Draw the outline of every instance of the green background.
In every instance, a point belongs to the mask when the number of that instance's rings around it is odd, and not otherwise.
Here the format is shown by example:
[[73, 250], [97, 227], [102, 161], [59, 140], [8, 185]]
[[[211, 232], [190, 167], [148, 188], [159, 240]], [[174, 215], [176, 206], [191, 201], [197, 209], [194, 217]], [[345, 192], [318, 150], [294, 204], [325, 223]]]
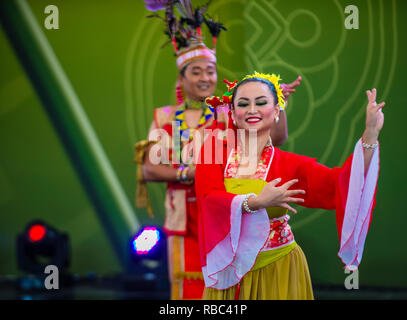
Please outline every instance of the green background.
[[[287, 108], [289, 137], [282, 149], [310, 156], [329, 166], [340, 166], [353, 150], [354, 145], [363, 132], [366, 101], [365, 89], [378, 88], [378, 101], [386, 100], [385, 125], [380, 137], [380, 173], [377, 192], [377, 203], [359, 272], [360, 286], [407, 287], [407, 260], [404, 233], [407, 228], [406, 207], [403, 201], [407, 193], [405, 161], [407, 136], [405, 82], [407, 47], [402, 31], [407, 29], [407, 2], [400, 0], [332, 1], [214, 0], [208, 12], [219, 17], [228, 29], [218, 40], [217, 54], [219, 79], [235, 80], [252, 71], [279, 73], [286, 83], [301, 75], [303, 80], [296, 93], [291, 97]], [[52, 1], [59, 8], [59, 30], [44, 29], [44, 8], [51, 3], [44, 0], [29, 0], [29, 4], [71, 82], [128, 198], [134, 203], [136, 184], [136, 168], [133, 162], [134, 144], [146, 136], [154, 108], [174, 102], [177, 71], [171, 45], [160, 48], [166, 41], [161, 20], [145, 18], [148, 13], [142, 0], [88, 0]], [[79, 273], [91, 271], [106, 275], [121, 270], [110, 243], [57, 135], [2, 29], [0, 30], [0, 275], [17, 274], [15, 239], [29, 221], [40, 218], [70, 235], [72, 247], [72, 271]], [[307, 255], [313, 284], [343, 284], [345, 277], [342, 264], [337, 256], [338, 242], [334, 212], [299, 208], [298, 214], [292, 217], [291, 223], [296, 239]], [[156, 219], [150, 219], [144, 210], [134, 209], [141, 223], [163, 223], [164, 184], [149, 184]], [[359, 7], [359, 30], [346, 30], [344, 9], [349, 3]], [[223, 83], [219, 80], [217, 94], [225, 90]]]

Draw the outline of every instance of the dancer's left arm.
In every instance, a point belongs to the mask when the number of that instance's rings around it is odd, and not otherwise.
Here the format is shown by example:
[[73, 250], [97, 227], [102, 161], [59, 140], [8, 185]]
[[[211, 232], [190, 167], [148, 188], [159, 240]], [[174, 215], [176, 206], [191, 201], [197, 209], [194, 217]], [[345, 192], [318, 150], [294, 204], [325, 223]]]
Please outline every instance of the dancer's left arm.
[[362, 258], [365, 241], [372, 218], [372, 213], [376, 202], [375, 198], [379, 171], [379, 146], [372, 148], [367, 148], [366, 144], [375, 145], [384, 122], [384, 117], [382, 110], [385, 103], [376, 103], [376, 89], [367, 91], [368, 103], [366, 109], [366, 115], [365, 130], [361, 138], [357, 143], [352, 154], [340, 168], [330, 169], [314, 161], [304, 162], [297, 174], [306, 178], [301, 187], [301, 178], [296, 188], [306, 190], [303, 203], [298, 203], [310, 207], [321, 207], [327, 209], [335, 209], [340, 247], [338, 255], [347, 267], [353, 269], [358, 267]]
[[[376, 97], [377, 93], [375, 88], [366, 92], [368, 99], [368, 104], [366, 108], [366, 125], [365, 130], [362, 136], [362, 142], [366, 144], [372, 145], [377, 143], [379, 134], [383, 126], [384, 120], [384, 115], [382, 109], [386, 102], [382, 102], [378, 104], [376, 102]], [[369, 166], [374, 150], [373, 148], [363, 148], [364, 158], [365, 177], [368, 171]]]

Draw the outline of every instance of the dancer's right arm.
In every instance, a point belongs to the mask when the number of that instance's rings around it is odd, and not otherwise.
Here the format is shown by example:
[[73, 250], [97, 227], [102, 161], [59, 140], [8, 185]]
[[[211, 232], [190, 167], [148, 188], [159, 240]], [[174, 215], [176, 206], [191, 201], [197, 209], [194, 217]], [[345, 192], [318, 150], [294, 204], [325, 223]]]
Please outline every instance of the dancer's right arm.
[[[177, 181], [177, 169], [170, 165], [158, 164], [152, 163], [151, 159], [150, 154], [151, 149], [156, 145], [152, 144], [147, 149], [145, 155], [144, 162], [142, 170], [144, 180], [148, 182], [162, 182]], [[194, 179], [195, 173], [195, 168], [190, 168], [187, 173], [188, 179]], [[156, 128], [154, 121], [153, 121], [150, 127], [149, 133]]]
[[150, 145], [147, 150], [143, 166], [143, 177], [145, 181], [154, 182], [158, 182], [177, 181], [177, 169], [171, 166], [167, 165], [155, 164], [151, 163], [149, 156], [149, 153], [153, 145]]

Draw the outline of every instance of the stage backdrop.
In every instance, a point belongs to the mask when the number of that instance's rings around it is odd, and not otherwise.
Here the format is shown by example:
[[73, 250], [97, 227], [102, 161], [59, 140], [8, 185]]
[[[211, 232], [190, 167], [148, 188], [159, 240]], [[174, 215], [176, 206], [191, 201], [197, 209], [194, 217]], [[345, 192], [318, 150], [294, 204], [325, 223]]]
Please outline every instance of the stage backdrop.
[[[407, 193], [406, 173], [407, 105], [405, 82], [407, 47], [403, 30], [407, 30], [407, 2], [400, 0], [328, 1], [212, 0], [209, 13], [219, 17], [228, 29], [218, 40], [218, 95], [224, 91], [223, 78], [233, 80], [253, 71], [278, 73], [288, 83], [301, 74], [304, 81], [290, 100], [287, 111], [288, 117], [289, 137], [282, 149], [314, 157], [327, 166], [340, 166], [348, 156], [363, 132], [367, 89], [378, 88], [378, 101], [385, 100], [385, 125], [380, 137], [381, 166], [377, 192], [377, 203], [359, 274], [360, 285], [407, 287], [407, 264], [405, 232], [407, 225], [405, 197]], [[161, 20], [145, 18], [148, 14], [142, 0], [55, 0], [51, 2], [59, 8], [59, 30], [46, 30], [44, 8], [51, 3], [47, 0], [29, 0], [29, 4], [74, 88], [128, 197], [134, 205], [136, 186], [136, 168], [133, 163], [134, 143], [145, 138], [152, 118], [154, 108], [173, 103], [177, 71], [171, 45], [161, 48], [166, 41]], [[4, 33], [0, 31], [0, 275], [17, 274], [15, 237], [33, 218], [40, 218], [70, 235], [72, 244], [72, 271], [81, 274], [90, 271], [105, 274], [120, 271], [120, 266], [72, 165], [33, 88], [15, 55]], [[346, 276], [337, 254], [338, 242], [334, 212], [300, 208], [290, 221], [297, 240], [307, 256], [314, 284], [343, 284]], [[145, 210], [134, 210], [142, 223], [163, 223], [164, 184], [149, 184], [155, 217], [151, 220]], [[343, 24], [347, 15], [344, 11], [347, 5], [356, 5], [359, 10], [359, 29], [347, 30]]]

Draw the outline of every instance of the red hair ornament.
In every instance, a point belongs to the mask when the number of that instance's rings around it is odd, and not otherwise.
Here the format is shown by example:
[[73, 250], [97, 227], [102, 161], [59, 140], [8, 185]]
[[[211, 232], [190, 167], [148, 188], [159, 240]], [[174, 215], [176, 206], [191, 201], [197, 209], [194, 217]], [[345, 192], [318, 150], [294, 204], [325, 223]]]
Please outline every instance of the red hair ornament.
[[[234, 124], [232, 120], [231, 106], [232, 102], [232, 94], [233, 94], [232, 90], [236, 87], [237, 83], [237, 79], [233, 82], [229, 82], [228, 80], [224, 79], [223, 82], [227, 85], [228, 91], [223, 94], [222, 99], [216, 96], [209, 97], [205, 99], [205, 102], [214, 109], [214, 121], [212, 126], [212, 130], [218, 127], [217, 122], [217, 109], [219, 106], [226, 105], [229, 107], [228, 114], [229, 119], [228, 124], [228, 128], [232, 129], [234, 132], [235, 138], [234, 136], [235, 146], [237, 142], [237, 128]], [[232, 139], [228, 139], [229, 142]]]

